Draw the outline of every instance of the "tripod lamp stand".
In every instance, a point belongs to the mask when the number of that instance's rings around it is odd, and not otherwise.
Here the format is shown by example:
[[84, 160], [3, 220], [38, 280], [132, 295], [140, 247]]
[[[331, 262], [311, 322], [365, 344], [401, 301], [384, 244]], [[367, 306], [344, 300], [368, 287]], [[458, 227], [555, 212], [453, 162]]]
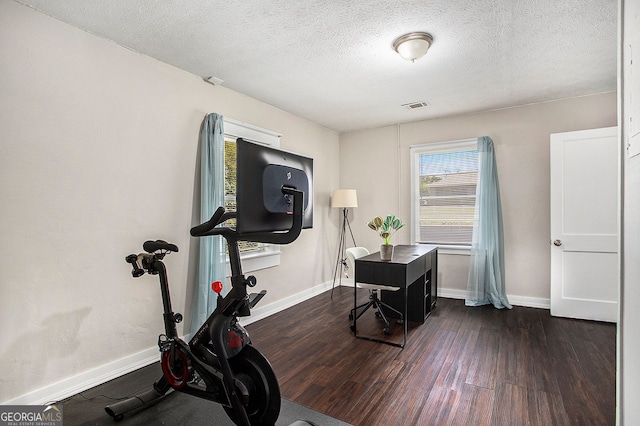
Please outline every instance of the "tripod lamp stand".
[[331, 202], [331, 208], [342, 208], [342, 219], [339, 246], [332, 287], [331, 298], [332, 298], [336, 280], [338, 276], [338, 269], [340, 269], [339, 276], [339, 285], [341, 285], [341, 281], [343, 270], [346, 266], [346, 259], [345, 255], [346, 245], [346, 235], [347, 227], [354, 245], [356, 244], [351, 229], [348, 218], [348, 209], [358, 207], [356, 189], [338, 189], [333, 191]]

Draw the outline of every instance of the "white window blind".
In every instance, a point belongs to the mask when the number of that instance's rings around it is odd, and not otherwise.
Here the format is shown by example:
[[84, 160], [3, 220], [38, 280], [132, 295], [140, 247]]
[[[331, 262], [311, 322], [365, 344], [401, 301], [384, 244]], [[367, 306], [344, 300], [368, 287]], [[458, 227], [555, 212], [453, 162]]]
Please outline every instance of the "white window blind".
[[415, 146], [411, 147], [412, 163], [412, 217], [414, 242], [450, 246], [471, 246], [476, 196], [476, 188], [478, 173], [477, 139], [469, 140], [447, 142]]

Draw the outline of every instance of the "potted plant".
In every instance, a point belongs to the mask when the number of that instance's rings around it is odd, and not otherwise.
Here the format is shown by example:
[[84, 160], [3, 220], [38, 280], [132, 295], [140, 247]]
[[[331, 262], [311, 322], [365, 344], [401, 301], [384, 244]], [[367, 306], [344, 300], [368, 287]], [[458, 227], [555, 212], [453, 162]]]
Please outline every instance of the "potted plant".
[[393, 245], [390, 244], [390, 240], [393, 234], [403, 227], [405, 224], [398, 218], [394, 215], [387, 215], [384, 220], [378, 216], [367, 223], [368, 227], [377, 232], [383, 239], [383, 243], [380, 250], [381, 258], [383, 260], [390, 261], [393, 254]]

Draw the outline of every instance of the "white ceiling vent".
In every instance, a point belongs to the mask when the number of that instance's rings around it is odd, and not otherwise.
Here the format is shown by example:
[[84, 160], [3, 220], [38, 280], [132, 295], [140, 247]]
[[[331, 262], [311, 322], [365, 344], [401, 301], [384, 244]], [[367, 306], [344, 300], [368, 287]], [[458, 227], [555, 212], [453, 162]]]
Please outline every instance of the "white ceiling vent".
[[409, 103], [401, 105], [402, 107], [406, 109], [411, 110], [417, 109], [429, 106], [430, 105], [426, 102], [413, 102]]

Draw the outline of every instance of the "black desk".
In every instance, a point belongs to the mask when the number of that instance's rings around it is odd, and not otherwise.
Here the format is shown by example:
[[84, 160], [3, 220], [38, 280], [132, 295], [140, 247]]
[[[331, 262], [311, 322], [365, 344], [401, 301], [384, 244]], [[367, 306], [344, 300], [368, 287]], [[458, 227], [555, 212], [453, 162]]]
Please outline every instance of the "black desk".
[[[391, 261], [381, 261], [379, 252], [355, 260], [355, 281], [359, 283], [377, 284], [396, 287], [402, 290], [395, 292], [381, 292], [381, 300], [398, 310], [404, 313], [404, 326], [403, 344], [398, 344], [383, 340], [358, 335], [355, 314], [352, 329], [356, 337], [390, 344], [404, 348], [406, 344], [408, 321], [424, 323], [427, 318], [435, 307], [437, 300], [437, 246], [431, 245], [401, 245], [395, 246]], [[357, 305], [357, 285], [354, 289], [354, 309]]]

